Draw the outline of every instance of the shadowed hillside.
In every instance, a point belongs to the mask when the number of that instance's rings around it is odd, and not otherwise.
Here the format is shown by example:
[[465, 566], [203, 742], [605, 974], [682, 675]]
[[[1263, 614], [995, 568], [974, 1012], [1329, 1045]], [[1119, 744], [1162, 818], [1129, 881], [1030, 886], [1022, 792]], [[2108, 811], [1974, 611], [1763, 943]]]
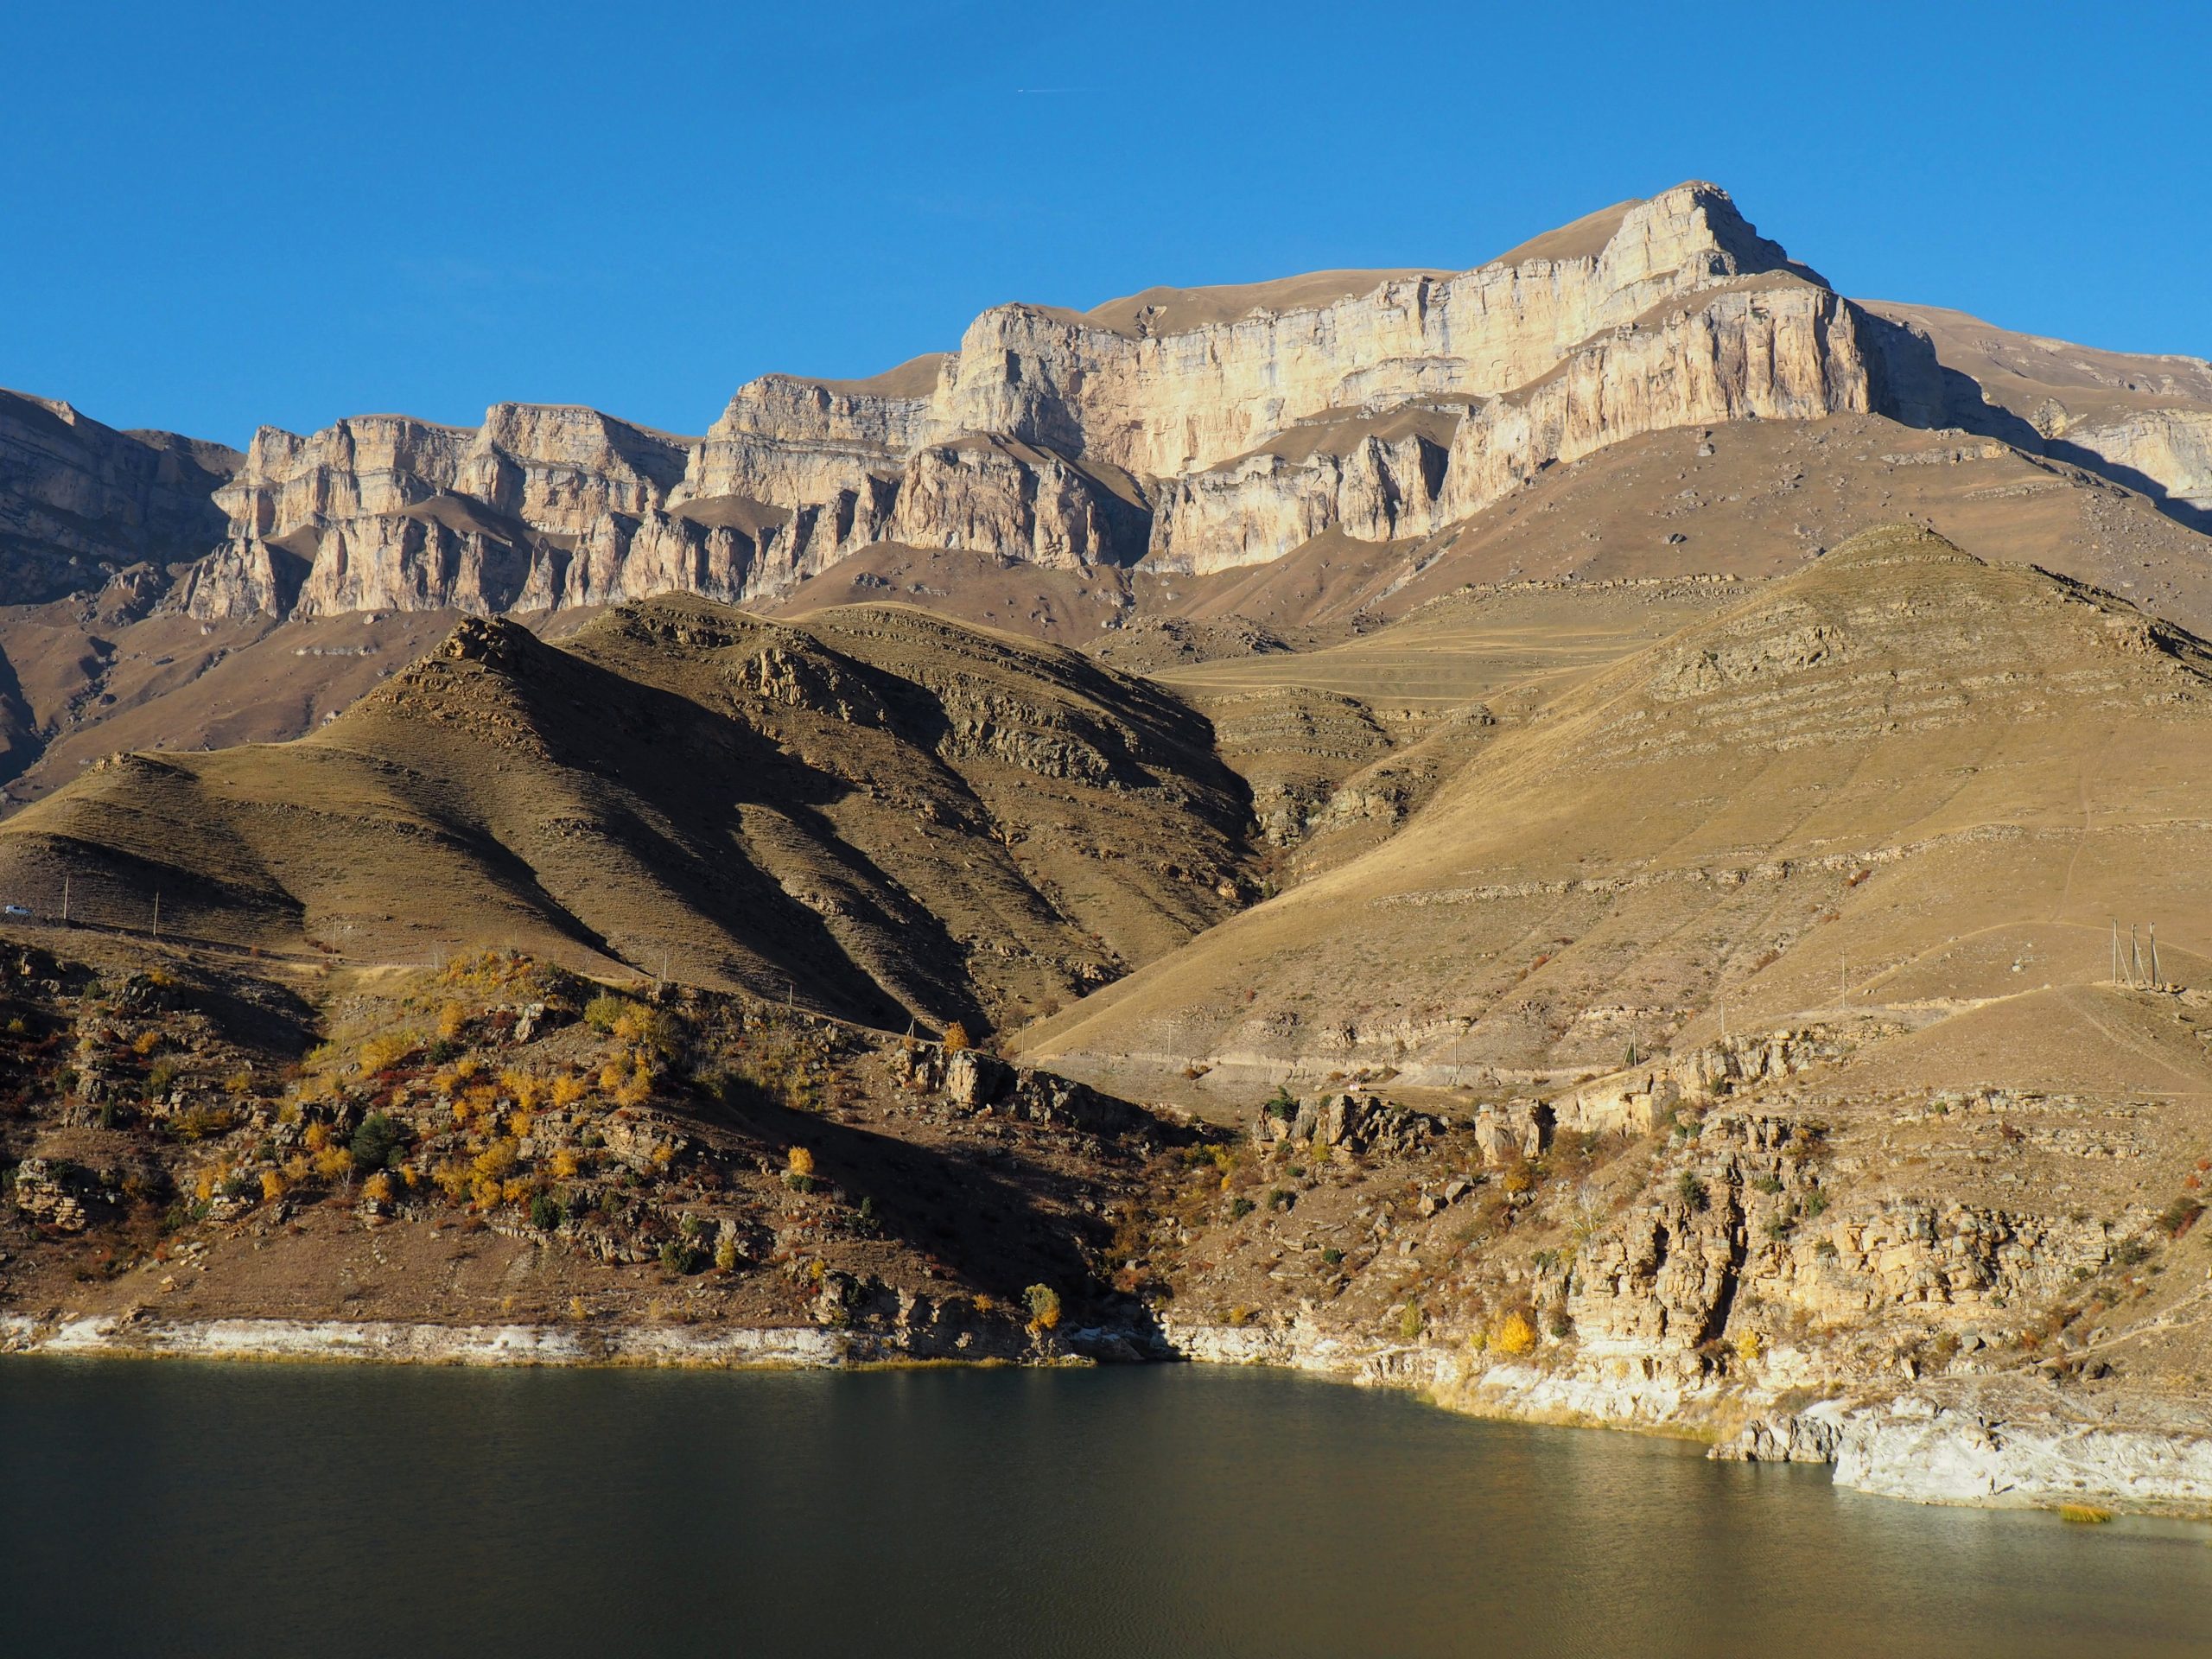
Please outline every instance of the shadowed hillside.
[[800, 626], [773, 625], [701, 600], [670, 599], [615, 610], [558, 649], [504, 621], [466, 621], [433, 653], [306, 740], [204, 753], [121, 756], [10, 822], [0, 840], [0, 883], [52, 910], [68, 873], [79, 918], [148, 926], [156, 892], [170, 931], [276, 950], [315, 948], [356, 960], [411, 960], [470, 941], [524, 945], [584, 963], [757, 988], [881, 1023], [923, 1018], [993, 1024], [1114, 977], [1231, 912], [1239, 902], [1248, 806], [1240, 782], [1213, 757], [1209, 728], [1170, 698], [1073, 655], [889, 607], [827, 613]]

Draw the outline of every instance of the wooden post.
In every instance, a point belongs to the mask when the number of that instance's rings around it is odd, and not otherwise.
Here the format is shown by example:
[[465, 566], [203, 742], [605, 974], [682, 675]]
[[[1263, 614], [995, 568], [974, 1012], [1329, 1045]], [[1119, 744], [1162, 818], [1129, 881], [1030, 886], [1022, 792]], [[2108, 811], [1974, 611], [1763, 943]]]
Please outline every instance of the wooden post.
[[2164, 984], [2158, 956], [2156, 940], [2156, 924], [2149, 925], [2149, 942], [2151, 955], [2151, 982], [2154, 988]]

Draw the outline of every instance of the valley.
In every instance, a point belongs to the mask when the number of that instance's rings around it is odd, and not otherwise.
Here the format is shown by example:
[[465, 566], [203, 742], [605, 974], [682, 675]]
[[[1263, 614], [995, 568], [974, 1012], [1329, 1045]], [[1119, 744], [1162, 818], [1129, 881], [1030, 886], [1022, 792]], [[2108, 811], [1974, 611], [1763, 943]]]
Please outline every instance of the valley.
[[576, 407], [499, 404], [475, 429], [378, 415], [223, 447], [111, 429], [40, 398], [0, 404], [0, 726], [7, 782], [0, 827], [0, 1345], [23, 1351], [699, 1364], [1197, 1360], [1300, 1366], [1486, 1414], [1690, 1435], [1725, 1459], [1834, 1463], [1840, 1482], [1930, 1501], [2212, 1514], [2212, 1237], [2197, 1226], [2212, 1166], [2212, 542], [2203, 528], [2212, 370], [2008, 334], [1954, 311], [1849, 300], [1700, 183], [1597, 213], [1467, 271], [1339, 271], [1227, 289], [1154, 289], [1091, 309], [995, 307], [944, 351], [863, 381], [753, 380], [694, 439]]

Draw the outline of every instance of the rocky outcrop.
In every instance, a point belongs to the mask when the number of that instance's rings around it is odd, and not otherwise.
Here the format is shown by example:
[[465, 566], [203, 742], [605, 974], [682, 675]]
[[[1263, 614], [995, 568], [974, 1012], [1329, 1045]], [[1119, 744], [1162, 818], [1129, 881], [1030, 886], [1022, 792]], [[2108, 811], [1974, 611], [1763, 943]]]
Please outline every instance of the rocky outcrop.
[[1788, 1078], [1818, 1061], [1836, 1058], [1845, 1048], [1835, 1034], [1818, 1028], [1789, 1029], [1764, 1034], [1732, 1035], [1684, 1052], [1661, 1056], [1586, 1084], [1554, 1104], [1560, 1127], [1588, 1134], [1648, 1133], [1680, 1106], [1703, 1106], [1751, 1085]]
[[1833, 1455], [1838, 1485], [1923, 1503], [1997, 1507], [2080, 1507], [2201, 1516], [2212, 1507], [2212, 1422], [2199, 1411], [2147, 1406], [2099, 1407], [2052, 1389], [2016, 1383], [1917, 1389], [1840, 1415]]
[[1288, 1102], [1281, 1096], [1255, 1115], [1249, 1132], [1259, 1144], [1306, 1143], [1322, 1154], [1338, 1150], [1349, 1155], [1407, 1156], [1442, 1133], [1442, 1124], [1437, 1118], [1370, 1096], [1340, 1092], [1303, 1102]]
[[[31, 480], [0, 505], [61, 559], [109, 556], [41, 478], [120, 478], [92, 518], [175, 522], [172, 557], [220, 548], [186, 576], [176, 603], [201, 618], [372, 609], [554, 610], [684, 591], [735, 603], [776, 596], [871, 544], [967, 551], [1064, 570], [1128, 565], [1198, 575], [1274, 560], [1327, 532], [1375, 543], [1429, 537], [1510, 496], [1537, 474], [1632, 437], [1677, 427], [1877, 411], [1915, 425], [1952, 426], [2092, 468], [2151, 493], [2190, 523], [2212, 515], [2212, 371], [2195, 360], [2095, 353], [1999, 332], [1955, 314], [1852, 304], [1754, 230], [1722, 189], [1696, 181], [1600, 213], [1468, 272], [1346, 272], [1241, 289], [1152, 291], [1085, 313], [1018, 303], [984, 311], [958, 345], [865, 381], [812, 381], [772, 373], [741, 386], [702, 438], [672, 438], [581, 407], [497, 404], [475, 429], [370, 415], [305, 436], [264, 428], [239, 469], [181, 441], [114, 435], [129, 463], [50, 462], [0, 420], [0, 463]], [[209, 520], [210, 489], [228, 524]]]
[[2200, 528], [2212, 526], [2212, 408], [2176, 408], [2142, 410], [2112, 419], [2060, 426], [2048, 439], [2045, 451], [2059, 458], [2082, 460], [2098, 470], [2142, 487]]
[[264, 429], [221, 501], [230, 539], [188, 582], [181, 603], [197, 616], [449, 607], [480, 613], [597, 605], [674, 589], [737, 602], [776, 594], [873, 543], [976, 551], [1063, 569], [1146, 561], [1162, 571], [1209, 571], [1275, 558], [1327, 530], [1374, 542], [1424, 534], [1496, 500], [1541, 467], [1669, 424], [1814, 416], [1868, 407], [1867, 378], [1846, 303], [1753, 230], [1715, 186], [1689, 183], [1460, 276], [1408, 275], [1253, 296], [1248, 306], [1112, 305], [1087, 315], [1026, 305], [995, 307], [970, 325], [957, 353], [921, 359], [870, 381], [830, 383], [768, 375], [741, 388], [702, 440], [677, 440], [582, 410], [499, 404], [474, 431], [385, 416], [351, 420], [306, 437]]
[[2195, 357], [2111, 352], [2001, 329], [1961, 312], [1872, 302], [1866, 307], [1878, 407], [1916, 425], [1957, 427], [2093, 471], [2149, 496], [2174, 517], [2199, 529], [2212, 527], [2212, 363]]
[[88, 418], [67, 404], [0, 391], [0, 581], [8, 603], [39, 602], [65, 593], [98, 589], [127, 565], [199, 559], [223, 541], [226, 521], [210, 495], [240, 463], [236, 451], [168, 433], [118, 431]]
[[942, 1091], [954, 1107], [963, 1112], [1103, 1135], [1149, 1136], [1177, 1133], [1173, 1126], [1128, 1103], [1053, 1073], [1008, 1064], [969, 1048], [948, 1051], [936, 1045], [918, 1045], [904, 1052], [902, 1062], [906, 1079], [912, 1087]]

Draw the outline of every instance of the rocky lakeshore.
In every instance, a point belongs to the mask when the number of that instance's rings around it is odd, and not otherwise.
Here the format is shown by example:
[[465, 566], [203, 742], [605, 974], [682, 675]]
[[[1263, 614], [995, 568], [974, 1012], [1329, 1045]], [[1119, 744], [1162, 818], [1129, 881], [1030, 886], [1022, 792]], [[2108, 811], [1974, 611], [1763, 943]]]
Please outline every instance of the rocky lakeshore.
[[1705, 1441], [1715, 1459], [1828, 1465], [1839, 1486], [1919, 1503], [2069, 1510], [2088, 1519], [2117, 1512], [2212, 1519], [2212, 1414], [2141, 1399], [2092, 1402], [2037, 1383], [1937, 1384], [1801, 1402], [1803, 1390], [1726, 1389], [1480, 1359], [1433, 1344], [1363, 1342], [1295, 1324], [1283, 1330], [1167, 1322], [1156, 1331], [1082, 1331], [1038, 1342], [965, 1341], [942, 1356], [923, 1357], [896, 1338], [811, 1326], [718, 1329], [644, 1325], [594, 1329], [242, 1319], [174, 1324], [96, 1317], [53, 1319], [0, 1316], [0, 1355], [487, 1366], [667, 1366], [706, 1369], [823, 1369], [919, 1363], [1071, 1363], [1174, 1360], [1205, 1364], [1281, 1367], [1353, 1385], [1409, 1389], [1441, 1408], [1507, 1421], [1651, 1433]]
[[1588, 1366], [1555, 1371], [1521, 1363], [1486, 1363], [1461, 1352], [1417, 1344], [1359, 1344], [1309, 1331], [1170, 1325], [1167, 1337], [1180, 1355], [1204, 1363], [1287, 1366], [1364, 1386], [1411, 1389], [1443, 1408], [1517, 1421], [1637, 1430], [1707, 1441], [1714, 1459], [1830, 1465], [1838, 1485], [1872, 1494], [1930, 1504], [2081, 1510], [2086, 1519], [2119, 1512], [2212, 1519], [2212, 1413], [2143, 1396], [2086, 1400], [2078, 1393], [2022, 1380], [1932, 1383], [1892, 1391], [1872, 1390], [1806, 1402], [1807, 1389], [1723, 1388], [1629, 1377]]

